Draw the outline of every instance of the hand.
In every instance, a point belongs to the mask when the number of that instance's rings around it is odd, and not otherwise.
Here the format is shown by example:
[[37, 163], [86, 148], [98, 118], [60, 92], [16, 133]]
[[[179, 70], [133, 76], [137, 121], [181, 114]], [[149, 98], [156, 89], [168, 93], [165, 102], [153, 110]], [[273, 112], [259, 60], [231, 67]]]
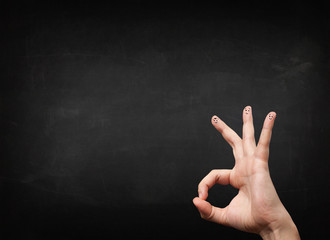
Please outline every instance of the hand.
[[[200, 183], [198, 187], [199, 197], [194, 198], [193, 202], [199, 211], [202, 218], [221, 224], [233, 227], [240, 230], [253, 233], [260, 234], [263, 239], [300, 239], [297, 229], [290, 216], [281, 202], [277, 194], [269, 173], [268, 165], [269, 151], [269, 146], [271, 138], [272, 130], [276, 116], [276, 112], [270, 112], [265, 119], [257, 147], [255, 142], [252, 110], [251, 106], [246, 106], [243, 111], [243, 140], [217, 116], [213, 116], [211, 120], [214, 127], [221, 133], [224, 138], [232, 147], [235, 160], [235, 166], [231, 169], [212, 170]], [[220, 208], [213, 206], [206, 200], [208, 196], [208, 190], [216, 183], [224, 185], [231, 185], [239, 190], [238, 194], [234, 197], [228, 206], [224, 208]]]

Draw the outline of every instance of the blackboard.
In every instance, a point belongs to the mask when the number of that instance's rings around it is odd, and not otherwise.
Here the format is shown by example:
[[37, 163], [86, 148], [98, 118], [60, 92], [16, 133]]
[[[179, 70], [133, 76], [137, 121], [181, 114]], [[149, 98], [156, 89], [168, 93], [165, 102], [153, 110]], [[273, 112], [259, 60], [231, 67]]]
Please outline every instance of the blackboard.
[[[191, 200], [197, 195], [197, 184], [212, 168], [233, 168], [234, 161], [230, 147], [210, 123], [211, 116], [216, 114], [241, 135], [241, 111], [247, 105], [253, 106], [256, 135], [258, 139], [264, 118], [269, 111], [276, 111], [277, 115], [270, 151], [270, 172], [280, 198], [294, 219], [303, 238], [317, 238], [326, 233], [325, 221], [328, 211], [329, 168], [328, 153], [329, 117], [327, 96], [329, 91], [329, 23], [324, 5], [305, 5], [298, 3], [258, 2], [217, 4], [209, 3], [129, 2], [98, 4], [84, 1], [79, 3], [25, 1], [21, 3], [3, 3], [2, 9], [0, 69], [1, 87], [0, 111], [1, 115], [1, 210], [4, 239], [51, 239], [108, 238], [115, 235], [150, 238], [221, 235], [223, 239], [260, 239], [256, 236], [201, 220]], [[225, 206], [237, 192], [230, 187], [216, 186], [211, 191], [209, 200], [215, 205]]]

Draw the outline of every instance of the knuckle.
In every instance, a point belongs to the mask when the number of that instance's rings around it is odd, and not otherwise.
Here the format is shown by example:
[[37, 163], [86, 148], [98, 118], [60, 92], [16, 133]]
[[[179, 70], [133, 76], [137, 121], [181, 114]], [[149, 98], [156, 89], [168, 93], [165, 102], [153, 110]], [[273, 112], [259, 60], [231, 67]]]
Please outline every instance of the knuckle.
[[236, 139], [233, 141], [233, 145], [236, 147], [239, 147], [241, 143], [241, 140], [240, 139]]
[[259, 141], [258, 146], [259, 144], [260, 148], [268, 149], [269, 147], [269, 141]]
[[250, 134], [252, 135], [245, 135], [243, 136], [243, 140], [247, 141], [251, 141], [254, 140], [254, 135]]
[[215, 169], [212, 169], [209, 173], [209, 174], [213, 174], [215, 171]]
[[203, 215], [202, 218], [208, 221], [212, 220], [215, 214], [215, 210], [213, 206], [212, 205], [211, 211], [209, 215]]
[[219, 169], [212, 169], [209, 173], [208, 175], [213, 176], [215, 176], [217, 174], [218, 170]]

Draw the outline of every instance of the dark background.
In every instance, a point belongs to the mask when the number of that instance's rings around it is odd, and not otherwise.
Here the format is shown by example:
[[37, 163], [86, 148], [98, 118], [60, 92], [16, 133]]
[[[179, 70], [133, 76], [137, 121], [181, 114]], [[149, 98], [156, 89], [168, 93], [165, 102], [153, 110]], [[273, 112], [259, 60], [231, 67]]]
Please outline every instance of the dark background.
[[[257, 140], [264, 118], [269, 111], [277, 111], [277, 116], [271, 146], [270, 171], [279, 196], [295, 221], [303, 239], [315, 239], [327, 236], [329, 207], [329, 109], [327, 96], [329, 92], [329, 9], [324, 2], [304, 4], [298, 1], [282, 4], [277, 1], [251, 2], [243, 4], [233, 1], [173, 3], [165, 1], [128, 1], [101, 3], [81, 2], [74, 4], [57, 1], [6, 2], [0, 2], [1, 15], [0, 91], [1, 135], [1, 239], [109, 239], [121, 236], [161, 238], [217, 236], [222, 239], [261, 239], [256, 235], [245, 233], [202, 220], [192, 203], [199, 181], [213, 168], [232, 168], [234, 163], [231, 148], [210, 124], [211, 115], [216, 114], [241, 135], [242, 111], [246, 105], [252, 105]], [[228, 186], [215, 186], [208, 199], [217, 206], [226, 206], [237, 191]]]

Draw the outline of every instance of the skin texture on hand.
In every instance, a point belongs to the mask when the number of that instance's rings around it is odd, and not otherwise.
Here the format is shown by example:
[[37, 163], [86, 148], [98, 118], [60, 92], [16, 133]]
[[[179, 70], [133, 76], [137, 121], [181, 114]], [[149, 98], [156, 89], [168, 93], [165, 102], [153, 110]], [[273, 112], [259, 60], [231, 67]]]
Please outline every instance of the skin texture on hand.
[[[199, 197], [194, 198], [193, 202], [199, 211], [202, 218], [206, 220], [233, 227], [239, 230], [254, 233], [261, 235], [263, 239], [300, 239], [298, 232], [289, 214], [281, 202], [277, 194], [269, 173], [268, 165], [269, 151], [269, 147], [276, 114], [275, 112], [270, 112], [265, 118], [261, 134], [257, 146], [255, 141], [252, 111], [251, 106], [246, 106], [243, 111], [243, 138], [241, 138], [216, 115], [211, 118], [212, 125], [221, 133], [224, 138], [232, 147], [235, 160], [235, 166], [231, 169], [225, 169], [213, 170], [202, 180], [198, 186], [198, 191]], [[239, 190], [238, 194], [234, 197], [228, 206], [224, 208], [220, 208], [213, 206], [206, 200], [208, 196], [208, 191], [214, 184], [231, 185]]]

